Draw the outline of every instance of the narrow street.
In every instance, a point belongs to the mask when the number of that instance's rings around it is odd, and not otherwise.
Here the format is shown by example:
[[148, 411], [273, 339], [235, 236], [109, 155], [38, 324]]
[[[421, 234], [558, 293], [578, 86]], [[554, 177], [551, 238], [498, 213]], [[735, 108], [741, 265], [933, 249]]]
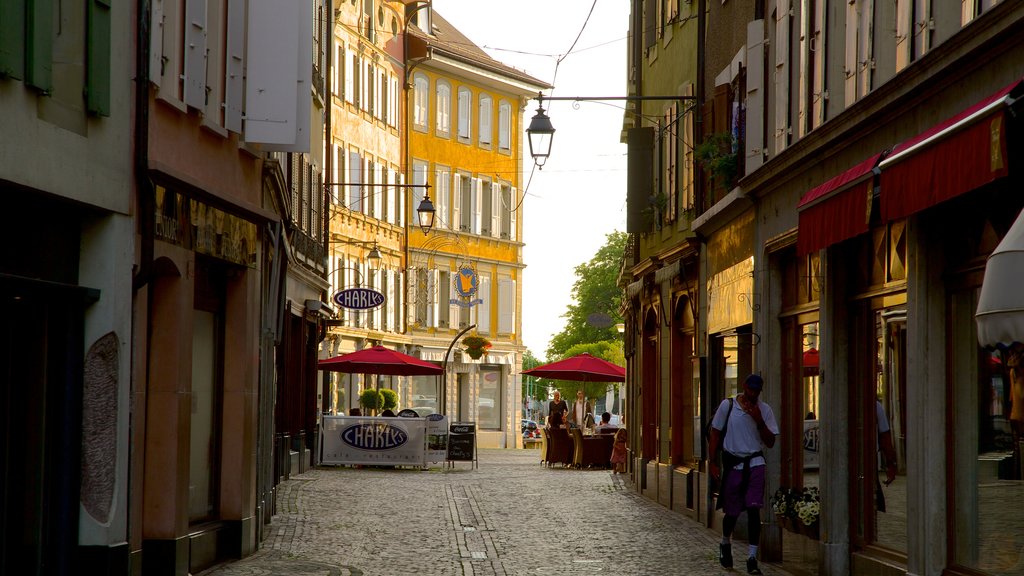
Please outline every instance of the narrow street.
[[[319, 468], [293, 477], [279, 486], [278, 510], [261, 550], [243, 560], [209, 569], [200, 576], [280, 575], [284, 576], [403, 575], [571, 575], [594, 574], [637, 575], [711, 575], [728, 573], [717, 564], [717, 534], [633, 492], [625, 479], [606, 470], [578, 470], [542, 467], [536, 450], [480, 450], [478, 470], [466, 462], [458, 462], [453, 469], [424, 471], [383, 469]], [[747, 544], [736, 540], [732, 548], [741, 574]], [[762, 564], [764, 574], [786, 574], [776, 567]]]

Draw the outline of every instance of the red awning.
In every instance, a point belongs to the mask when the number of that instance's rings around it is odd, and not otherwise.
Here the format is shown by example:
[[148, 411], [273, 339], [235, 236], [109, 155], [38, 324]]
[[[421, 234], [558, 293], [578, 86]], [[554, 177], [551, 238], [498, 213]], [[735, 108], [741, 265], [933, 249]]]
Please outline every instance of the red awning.
[[995, 94], [968, 108], [959, 114], [896, 146], [888, 157], [881, 163], [880, 200], [882, 218], [886, 221], [900, 219], [972, 190], [1008, 174], [1005, 112], [1007, 104], [1020, 94], [1018, 89], [1024, 82], [1017, 80]]
[[880, 152], [835, 177], [809, 191], [798, 203], [799, 219], [797, 250], [799, 257], [866, 232], [869, 224], [872, 188], [872, 172], [881, 156]]

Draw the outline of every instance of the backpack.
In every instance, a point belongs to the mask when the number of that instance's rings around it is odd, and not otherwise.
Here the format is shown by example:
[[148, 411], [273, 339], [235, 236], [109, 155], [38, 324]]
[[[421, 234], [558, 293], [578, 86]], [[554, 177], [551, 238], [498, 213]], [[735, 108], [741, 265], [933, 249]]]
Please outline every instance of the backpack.
[[[724, 445], [724, 440], [733, 406], [735, 402], [734, 398], [729, 397], [730, 402], [725, 424], [720, 432], [720, 439], [719, 450], [722, 450]], [[704, 426], [704, 439], [705, 445], [709, 444], [712, 427], [712, 422], [714, 418], [714, 414], [707, 420]], [[709, 454], [707, 458], [712, 459], [717, 458], [717, 454]]]

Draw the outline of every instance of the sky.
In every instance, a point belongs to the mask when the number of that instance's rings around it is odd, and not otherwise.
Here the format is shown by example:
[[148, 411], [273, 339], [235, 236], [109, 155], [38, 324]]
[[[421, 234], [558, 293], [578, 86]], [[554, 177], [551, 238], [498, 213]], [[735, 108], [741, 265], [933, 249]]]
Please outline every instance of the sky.
[[[538, 358], [543, 359], [551, 337], [563, 330], [575, 278], [574, 267], [589, 261], [605, 243], [607, 233], [625, 230], [626, 145], [619, 143], [624, 102], [584, 102], [554, 101], [543, 105], [555, 129], [550, 157], [542, 170], [534, 170], [524, 133], [522, 188], [526, 190], [522, 213], [524, 252], [522, 323], [524, 344]], [[629, 2], [620, 0], [433, 0], [433, 9], [494, 58], [555, 86], [547, 95], [593, 97], [625, 95]], [[523, 116], [524, 128], [536, 112], [537, 101], [530, 101]]]

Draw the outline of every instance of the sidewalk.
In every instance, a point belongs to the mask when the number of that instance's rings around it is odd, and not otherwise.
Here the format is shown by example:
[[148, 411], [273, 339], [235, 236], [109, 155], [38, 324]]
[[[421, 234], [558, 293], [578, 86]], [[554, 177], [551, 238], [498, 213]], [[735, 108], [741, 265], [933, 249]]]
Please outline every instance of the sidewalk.
[[[465, 462], [456, 463], [455, 469], [426, 471], [382, 469], [320, 468], [293, 477], [279, 486], [278, 512], [258, 553], [202, 572], [201, 576], [260, 576], [434, 575], [441, 576], [614, 574], [619, 575], [718, 575], [730, 573], [717, 565], [718, 534], [635, 493], [625, 485], [626, 479], [608, 472], [541, 467], [536, 450], [480, 450], [478, 470]], [[745, 542], [733, 543], [738, 573], [744, 574]], [[776, 566], [761, 564], [765, 574], [788, 575]]]

